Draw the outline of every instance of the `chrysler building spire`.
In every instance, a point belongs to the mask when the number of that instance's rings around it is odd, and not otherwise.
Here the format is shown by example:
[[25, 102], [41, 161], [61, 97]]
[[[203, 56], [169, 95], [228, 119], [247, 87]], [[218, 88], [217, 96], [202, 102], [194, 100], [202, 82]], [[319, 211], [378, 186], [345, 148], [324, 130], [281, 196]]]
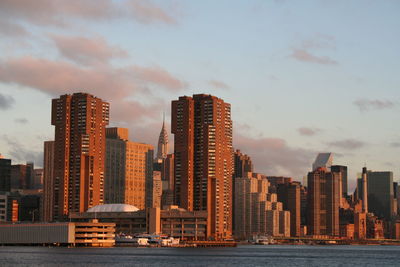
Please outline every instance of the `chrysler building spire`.
[[165, 112], [163, 115], [163, 122], [161, 131], [159, 137], [158, 143], [157, 158], [158, 160], [166, 158], [168, 153], [168, 134], [165, 125]]

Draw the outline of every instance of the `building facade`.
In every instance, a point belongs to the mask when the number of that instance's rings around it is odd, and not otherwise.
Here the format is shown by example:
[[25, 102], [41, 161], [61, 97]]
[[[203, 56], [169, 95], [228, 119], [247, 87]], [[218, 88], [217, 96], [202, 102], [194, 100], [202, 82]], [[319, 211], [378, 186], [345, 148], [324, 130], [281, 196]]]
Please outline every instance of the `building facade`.
[[104, 193], [105, 195], [105, 203], [111, 204], [116, 203], [129, 204], [135, 206], [140, 209], [144, 209], [146, 205], [146, 185], [153, 177], [153, 171], [152, 166], [154, 149], [152, 145], [133, 142], [128, 140], [129, 132], [127, 128], [106, 128], [106, 169]]
[[315, 171], [308, 173], [308, 203], [307, 207], [308, 211], [308, 234], [316, 236], [322, 235], [339, 236], [339, 204], [340, 198], [339, 185], [340, 173], [329, 172], [326, 168], [317, 168]]
[[284, 210], [281, 202], [278, 202], [277, 195], [274, 193], [269, 193], [269, 183], [265, 176], [254, 173], [246, 173], [246, 177], [238, 178], [240, 177], [235, 178], [235, 201], [234, 234], [237, 239], [251, 239], [255, 236], [260, 235], [281, 236], [286, 237], [290, 237], [290, 212]]
[[394, 197], [393, 190], [393, 172], [383, 172], [367, 171], [368, 195], [368, 211], [372, 212], [376, 216], [379, 218], [383, 218], [387, 221], [391, 220], [393, 213], [393, 201]]
[[32, 186], [34, 178], [34, 168], [33, 163], [28, 163], [26, 164], [21, 164], [11, 165], [11, 188], [12, 190], [25, 189], [32, 189]]
[[341, 175], [341, 179], [340, 184], [341, 182], [341, 187], [342, 197], [346, 198], [348, 193], [348, 183], [347, 166], [337, 165], [332, 165], [331, 167], [331, 171], [333, 172], [340, 173]]
[[0, 191], [6, 191], [6, 192], [11, 190], [11, 159], [8, 159], [0, 158]]
[[53, 215], [53, 209], [54, 199], [53, 195], [54, 185], [54, 177], [53, 179], [54, 171], [54, 141], [44, 141], [44, 149], [43, 172], [43, 205], [42, 203], [43, 209], [43, 221], [48, 222], [52, 221]]
[[184, 96], [172, 102], [172, 132], [174, 136], [175, 174], [175, 204], [189, 211], [207, 210], [209, 218], [207, 228], [207, 235], [216, 239], [226, 238], [232, 236], [232, 183], [233, 167], [232, 125], [230, 104], [214, 96], [201, 94], [190, 97]]
[[301, 201], [300, 182], [291, 182], [289, 183], [282, 183], [277, 185], [277, 191], [278, 201], [283, 203], [283, 209], [290, 212], [290, 236], [300, 236], [301, 216]]
[[56, 99], [52, 99], [52, 114], [51, 123], [55, 126], [54, 161], [53, 186], [50, 193], [53, 199], [52, 212], [52, 220], [67, 220], [69, 212], [85, 211], [90, 207], [103, 203], [104, 197], [105, 153], [106, 145], [105, 128], [109, 120], [109, 104], [101, 99], [85, 93], [75, 93], [72, 95], [63, 95]]
[[253, 164], [251, 159], [248, 155], [243, 153], [239, 150], [236, 150], [234, 153], [234, 177], [245, 177], [247, 172], [253, 172]]

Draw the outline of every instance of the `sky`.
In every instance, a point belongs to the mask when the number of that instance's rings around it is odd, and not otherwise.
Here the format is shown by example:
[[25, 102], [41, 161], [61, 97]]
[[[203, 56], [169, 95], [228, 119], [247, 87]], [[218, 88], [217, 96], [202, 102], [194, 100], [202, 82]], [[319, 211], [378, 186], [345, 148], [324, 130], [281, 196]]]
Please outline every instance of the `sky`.
[[[193, 0], [86, 0], [74, 1], [52, 0], [0, 0], [0, 154], [16, 163], [34, 161], [36, 166], [43, 166], [43, 141], [54, 139], [54, 127], [50, 123], [51, 99], [67, 93], [82, 92], [91, 93], [110, 103], [111, 120], [109, 125], [130, 128], [130, 140], [156, 145], [164, 112], [169, 130], [171, 101], [181, 96], [202, 93], [216, 95], [232, 105], [234, 147], [251, 156], [257, 172], [273, 175], [289, 176], [301, 181], [310, 168], [318, 152], [334, 152], [334, 163], [349, 166], [349, 188], [353, 189], [358, 172], [366, 165], [368, 169], [393, 171], [396, 181], [400, 174], [399, 154], [400, 146], [400, 1], [394, 0], [318, 0], [242, 0], [197, 1]], [[173, 135], [169, 132], [169, 139], [173, 143]]]

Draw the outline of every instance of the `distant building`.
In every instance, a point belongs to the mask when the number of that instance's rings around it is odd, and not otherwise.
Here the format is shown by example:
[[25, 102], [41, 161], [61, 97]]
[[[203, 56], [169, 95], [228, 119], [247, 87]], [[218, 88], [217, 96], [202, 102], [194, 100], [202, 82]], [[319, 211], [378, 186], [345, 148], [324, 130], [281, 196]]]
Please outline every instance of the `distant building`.
[[314, 171], [308, 173], [308, 227], [307, 227], [309, 235], [320, 235], [339, 236], [339, 201], [340, 197], [339, 188], [339, 184], [340, 174], [327, 171], [327, 168], [319, 168]]
[[161, 207], [163, 207], [166, 205], [173, 205], [174, 203], [174, 154], [168, 154], [166, 158], [163, 160], [162, 164], [161, 177], [163, 185], [162, 188], [163, 192], [162, 193], [162, 200]]
[[345, 198], [347, 197], [348, 193], [348, 179], [347, 166], [337, 165], [332, 165], [331, 167], [331, 171], [333, 172], [337, 172], [341, 174], [341, 187], [342, 197]]
[[333, 154], [331, 153], [319, 153], [317, 156], [317, 157], [312, 166], [312, 170], [314, 171], [318, 169], [319, 168], [326, 168], [328, 171], [331, 168], [333, 160]]
[[[52, 113], [51, 124], [55, 126], [54, 151], [54, 171], [52, 177], [52, 186], [50, 193], [52, 199], [52, 205], [51, 220], [58, 221], [67, 219], [69, 212], [85, 211], [91, 207], [103, 203], [104, 197], [105, 151], [106, 147], [105, 128], [109, 121], [109, 104], [101, 99], [85, 93], [75, 93], [72, 95], [63, 95], [56, 99], [52, 99]], [[46, 190], [50, 189], [45, 187]]]
[[161, 208], [162, 187], [161, 172], [159, 171], [153, 171], [152, 184], [148, 183], [146, 186], [146, 202], [147, 200], [146, 207], [149, 208]]
[[156, 159], [161, 160], [166, 158], [169, 151], [169, 147], [168, 134], [165, 126], [165, 122], [163, 120], [163, 123], [161, 131], [159, 137], [158, 144], [157, 155]]
[[176, 206], [170, 206], [162, 210], [159, 208], [150, 208], [146, 210], [140, 210], [131, 205], [123, 204], [106, 204], [93, 207], [84, 213], [70, 213], [70, 219], [75, 222], [85, 222], [95, 218], [104, 223], [108, 222], [112, 222], [116, 224], [116, 232], [130, 235], [147, 233], [154, 234], [165, 234], [183, 240], [207, 240], [207, 211], [187, 211]]
[[11, 165], [11, 159], [0, 158], [0, 191], [11, 191]]
[[383, 218], [387, 221], [391, 220], [393, 213], [393, 201], [394, 197], [393, 190], [393, 172], [381, 172], [367, 171], [368, 187], [368, 210], [372, 213], [379, 218]]
[[22, 222], [27, 221], [34, 222], [41, 221], [41, 210], [42, 212], [41, 203], [42, 193], [38, 190], [31, 190], [19, 190], [15, 192], [0, 192], [0, 222]]
[[365, 212], [355, 212], [354, 215], [354, 238], [357, 239], [366, 239], [367, 237], [367, 217]]
[[53, 245], [55, 244], [69, 246], [80, 246], [107, 247], [115, 245], [115, 223], [100, 223], [96, 220], [92, 220], [91, 222], [69, 222], [55, 223], [5, 224], [0, 224], [0, 243], [4, 245]]
[[238, 177], [240, 178], [245, 177], [247, 172], [253, 172], [253, 164], [251, 159], [248, 155], [243, 153], [239, 150], [236, 150], [234, 153], [234, 178]]
[[43, 178], [43, 221], [48, 222], [52, 221], [53, 215], [53, 211], [54, 199], [53, 195], [54, 181], [53, 174], [54, 176], [54, 141], [45, 141], [44, 144]]
[[301, 219], [301, 200], [300, 183], [296, 182], [292, 182], [288, 183], [277, 184], [277, 191], [278, 201], [283, 203], [283, 209], [290, 212], [290, 236], [300, 236], [301, 232], [300, 233]]
[[234, 166], [233, 161], [232, 132], [231, 105], [214, 96], [199, 94], [192, 97], [184, 96], [172, 102], [172, 131], [174, 135], [175, 175], [175, 204], [189, 211], [208, 211], [209, 216], [207, 230], [207, 235], [211, 238], [217, 239], [228, 238], [232, 235], [232, 178]]
[[384, 237], [384, 221], [376, 216], [370, 215], [372, 214], [367, 214], [367, 238], [374, 239], [383, 239]]
[[33, 163], [28, 163], [26, 164], [20, 164], [12, 165], [11, 168], [11, 190], [26, 189], [32, 189], [32, 187], [34, 176], [34, 168]]
[[170, 190], [173, 190], [174, 188], [174, 154], [168, 154], [166, 158], [163, 161], [162, 169], [161, 173], [162, 177], [161, 175], [162, 180], [168, 182], [168, 186]]
[[282, 203], [277, 201], [277, 195], [274, 193], [268, 193], [269, 182], [266, 178], [259, 174], [253, 173], [247, 173], [247, 177], [235, 178], [235, 216], [234, 218], [235, 224], [234, 234], [237, 239], [250, 239], [256, 235], [262, 235], [281, 236], [290, 237], [290, 211], [284, 211]]
[[34, 169], [34, 175], [33, 184], [33, 188], [31, 189], [42, 189], [43, 187], [44, 174], [44, 170], [42, 169]]
[[368, 180], [367, 169], [365, 166], [362, 171], [361, 185], [360, 192], [362, 192], [362, 199], [361, 197], [362, 203], [362, 210], [364, 213], [368, 213], [369, 209], [368, 208], [368, 195], [369, 197], [368, 188]]
[[106, 128], [106, 170], [104, 191], [105, 201], [106, 204], [119, 203], [123, 203], [136, 206], [140, 209], [144, 209], [146, 205], [146, 184], [152, 187], [153, 171], [153, 153], [154, 149], [152, 145], [133, 142], [128, 139], [129, 131], [125, 128], [114, 128]]

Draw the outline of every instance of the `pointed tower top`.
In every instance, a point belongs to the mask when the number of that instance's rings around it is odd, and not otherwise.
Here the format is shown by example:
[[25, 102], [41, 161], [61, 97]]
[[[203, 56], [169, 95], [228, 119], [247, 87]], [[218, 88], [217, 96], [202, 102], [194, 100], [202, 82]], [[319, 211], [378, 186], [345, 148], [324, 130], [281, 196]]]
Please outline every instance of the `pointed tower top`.
[[160, 132], [158, 143], [157, 159], [161, 159], [166, 158], [166, 157], [168, 153], [168, 134], [165, 125], [165, 112], [163, 112], [163, 121], [162, 128]]

